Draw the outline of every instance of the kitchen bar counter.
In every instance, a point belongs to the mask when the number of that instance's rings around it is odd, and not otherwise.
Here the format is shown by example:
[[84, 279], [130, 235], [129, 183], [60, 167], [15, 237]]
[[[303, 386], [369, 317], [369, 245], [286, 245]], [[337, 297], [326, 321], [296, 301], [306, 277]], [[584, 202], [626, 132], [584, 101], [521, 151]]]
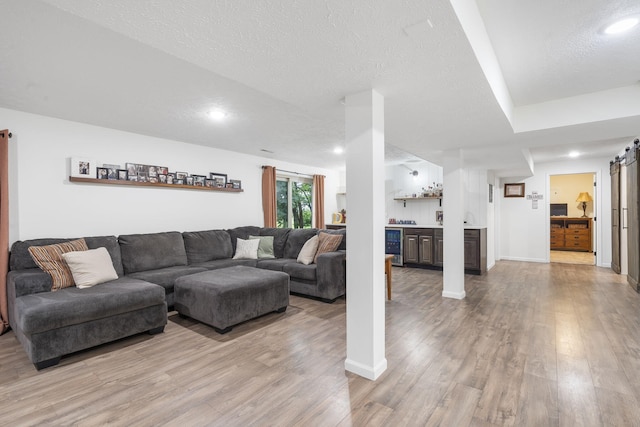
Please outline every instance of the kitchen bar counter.
[[[387, 224], [385, 236], [385, 252], [394, 254], [393, 265], [401, 266], [426, 268], [442, 270], [443, 266], [444, 229], [442, 225], [406, 224]], [[476, 226], [464, 224], [464, 265], [466, 273], [481, 275], [486, 271], [487, 255], [487, 226]], [[327, 229], [343, 229], [347, 224], [327, 224]]]

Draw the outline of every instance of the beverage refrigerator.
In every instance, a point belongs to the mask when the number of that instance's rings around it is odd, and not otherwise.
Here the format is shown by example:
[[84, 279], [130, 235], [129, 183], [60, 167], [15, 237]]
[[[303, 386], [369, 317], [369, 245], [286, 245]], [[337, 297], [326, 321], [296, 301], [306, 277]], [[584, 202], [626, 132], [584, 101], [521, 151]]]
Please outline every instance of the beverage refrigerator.
[[403, 228], [385, 228], [385, 253], [387, 254], [394, 255], [391, 264], [397, 266], [403, 266]]

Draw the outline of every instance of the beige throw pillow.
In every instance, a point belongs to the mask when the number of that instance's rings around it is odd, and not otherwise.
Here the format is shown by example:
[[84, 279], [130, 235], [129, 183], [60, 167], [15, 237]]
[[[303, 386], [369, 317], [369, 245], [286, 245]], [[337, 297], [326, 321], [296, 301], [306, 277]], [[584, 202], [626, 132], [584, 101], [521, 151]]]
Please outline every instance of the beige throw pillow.
[[74, 286], [74, 280], [71, 272], [67, 264], [62, 257], [62, 254], [74, 251], [86, 251], [88, 248], [84, 239], [80, 239], [58, 244], [43, 246], [30, 246], [28, 250], [36, 264], [44, 271], [52, 277], [52, 291]]
[[319, 255], [324, 253], [336, 251], [342, 241], [343, 235], [339, 234], [332, 234], [320, 232], [318, 235], [319, 240], [318, 247], [316, 254], [314, 258], [314, 263], [317, 263], [317, 259]]
[[318, 236], [316, 235], [306, 241], [301, 250], [297, 258], [297, 262], [306, 265], [308, 265], [314, 262], [314, 258], [316, 254], [318, 247]]
[[238, 238], [237, 240], [236, 251], [232, 259], [257, 259], [258, 248], [260, 243], [260, 239], [254, 239], [246, 240]]
[[98, 284], [117, 279], [118, 276], [113, 266], [111, 258], [106, 248], [102, 247], [96, 249], [84, 251], [70, 252], [62, 254], [62, 258], [66, 261], [74, 279], [76, 286], [81, 289], [90, 287]]

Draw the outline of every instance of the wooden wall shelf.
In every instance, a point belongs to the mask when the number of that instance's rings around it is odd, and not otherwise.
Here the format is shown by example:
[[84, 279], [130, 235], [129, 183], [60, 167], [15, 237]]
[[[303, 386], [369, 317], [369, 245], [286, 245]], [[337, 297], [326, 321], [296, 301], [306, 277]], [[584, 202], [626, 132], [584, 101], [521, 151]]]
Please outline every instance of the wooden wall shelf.
[[206, 191], [231, 192], [236, 193], [243, 192], [243, 189], [207, 187], [188, 185], [167, 184], [161, 183], [140, 182], [124, 180], [111, 180], [90, 178], [74, 177], [70, 176], [68, 181], [76, 183], [98, 184], [105, 185], [115, 185], [136, 186], [140, 187], [163, 188], [182, 189]]

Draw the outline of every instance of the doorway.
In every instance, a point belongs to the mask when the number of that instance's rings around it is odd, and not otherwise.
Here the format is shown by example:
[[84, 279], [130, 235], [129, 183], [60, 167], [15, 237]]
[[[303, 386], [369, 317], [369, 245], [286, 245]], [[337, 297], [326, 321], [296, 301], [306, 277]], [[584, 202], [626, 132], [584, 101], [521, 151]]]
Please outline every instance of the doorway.
[[595, 189], [596, 173], [581, 173], [579, 174], [562, 174], [550, 176], [550, 197], [549, 204], [550, 238], [550, 262], [555, 263], [595, 265], [596, 261], [596, 220], [596, 194]]

